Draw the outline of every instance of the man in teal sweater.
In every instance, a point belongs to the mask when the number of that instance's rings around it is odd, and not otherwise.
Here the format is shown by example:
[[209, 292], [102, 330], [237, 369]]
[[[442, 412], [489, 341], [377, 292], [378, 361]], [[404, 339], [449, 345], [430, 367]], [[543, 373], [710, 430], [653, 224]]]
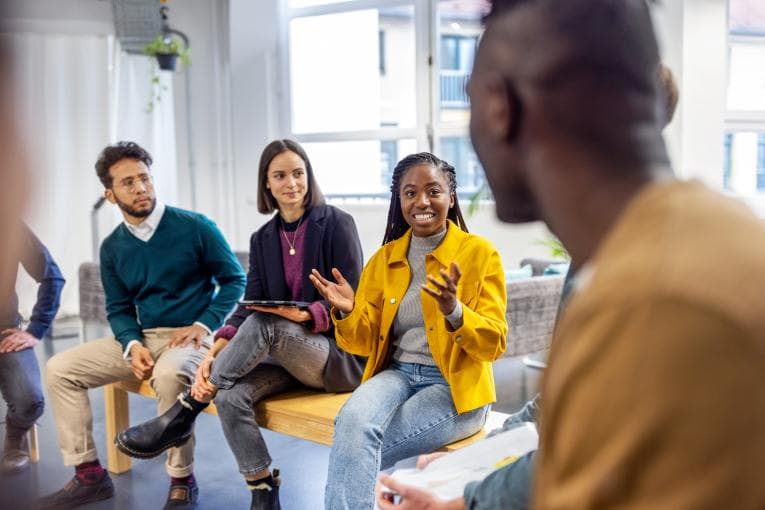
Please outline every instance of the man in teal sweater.
[[[105, 148], [96, 164], [97, 174], [105, 188], [105, 198], [120, 208], [125, 220], [103, 241], [100, 252], [102, 282], [105, 291], [107, 314], [114, 337], [90, 342], [52, 357], [47, 364], [47, 387], [56, 419], [59, 441], [65, 464], [75, 466], [75, 477], [61, 490], [41, 499], [39, 508], [70, 508], [113, 496], [113, 486], [108, 474], [100, 465], [92, 436], [92, 417], [87, 393], [89, 389], [132, 377], [149, 380], [158, 397], [158, 414], [164, 413], [193, 380], [196, 369], [208, 350], [212, 331], [218, 328], [243, 292], [246, 276], [224, 238], [213, 222], [200, 214], [164, 205], [156, 200], [150, 168], [152, 161], [149, 153], [133, 142], [120, 142]], [[194, 508], [198, 495], [192, 467], [194, 438], [185, 444], [169, 450], [166, 467], [171, 481], [166, 509]]]

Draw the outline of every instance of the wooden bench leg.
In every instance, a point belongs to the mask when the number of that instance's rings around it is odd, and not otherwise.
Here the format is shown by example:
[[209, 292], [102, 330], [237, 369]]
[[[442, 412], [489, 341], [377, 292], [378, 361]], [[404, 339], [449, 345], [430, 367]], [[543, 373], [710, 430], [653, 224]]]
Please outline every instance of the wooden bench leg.
[[29, 456], [31, 463], [39, 463], [38, 431], [38, 426], [35, 424], [27, 433], [27, 439]]
[[120, 474], [129, 471], [132, 465], [131, 458], [121, 453], [114, 444], [114, 439], [117, 433], [125, 429], [129, 426], [129, 410], [128, 395], [126, 391], [118, 388], [112, 384], [104, 386], [105, 410], [106, 444], [107, 458], [107, 468], [111, 473]]

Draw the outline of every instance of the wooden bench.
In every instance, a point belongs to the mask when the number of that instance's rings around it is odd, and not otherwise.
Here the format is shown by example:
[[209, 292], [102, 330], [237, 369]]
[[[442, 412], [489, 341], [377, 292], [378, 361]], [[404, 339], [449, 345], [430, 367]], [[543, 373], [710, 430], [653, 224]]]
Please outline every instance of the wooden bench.
[[[330, 446], [332, 442], [334, 419], [342, 406], [349, 397], [350, 393], [331, 394], [308, 390], [298, 390], [277, 395], [259, 403], [255, 409], [256, 420], [261, 427], [276, 432]], [[131, 470], [131, 458], [121, 453], [115, 446], [113, 441], [117, 433], [129, 427], [129, 415], [128, 392], [150, 397], [157, 398], [148, 382], [130, 381], [122, 381], [105, 386], [105, 407], [107, 454], [107, 469], [111, 472], [117, 474]], [[491, 412], [484, 429], [473, 436], [443, 447], [447, 451], [455, 450], [484, 438], [487, 431], [499, 426], [507, 415], [502, 413]], [[217, 408], [212, 404], [206, 408], [205, 412], [217, 416]]]

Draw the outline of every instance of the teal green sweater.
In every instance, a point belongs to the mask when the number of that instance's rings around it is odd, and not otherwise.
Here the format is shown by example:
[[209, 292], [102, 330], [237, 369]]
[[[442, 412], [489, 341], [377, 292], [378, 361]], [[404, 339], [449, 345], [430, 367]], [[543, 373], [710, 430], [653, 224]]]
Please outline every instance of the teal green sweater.
[[124, 347], [132, 340], [143, 339], [142, 329], [161, 327], [180, 327], [200, 322], [213, 331], [218, 328], [241, 296], [245, 285], [245, 275], [230, 247], [214, 223], [201, 214], [167, 206], [155, 232], [147, 243], [132, 235], [124, 224], [120, 224], [102, 243], [100, 251], [101, 276], [106, 298], [106, 310], [113, 334]]

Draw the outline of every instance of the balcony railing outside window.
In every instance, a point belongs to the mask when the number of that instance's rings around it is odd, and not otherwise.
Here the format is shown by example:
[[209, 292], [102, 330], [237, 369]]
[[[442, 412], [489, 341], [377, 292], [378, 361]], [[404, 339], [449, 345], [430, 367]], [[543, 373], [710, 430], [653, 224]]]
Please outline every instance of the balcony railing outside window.
[[450, 108], [465, 109], [469, 108], [469, 103], [466, 89], [468, 81], [470, 77], [470, 72], [466, 70], [454, 70], [442, 69], [440, 72], [440, 82], [441, 108]]

